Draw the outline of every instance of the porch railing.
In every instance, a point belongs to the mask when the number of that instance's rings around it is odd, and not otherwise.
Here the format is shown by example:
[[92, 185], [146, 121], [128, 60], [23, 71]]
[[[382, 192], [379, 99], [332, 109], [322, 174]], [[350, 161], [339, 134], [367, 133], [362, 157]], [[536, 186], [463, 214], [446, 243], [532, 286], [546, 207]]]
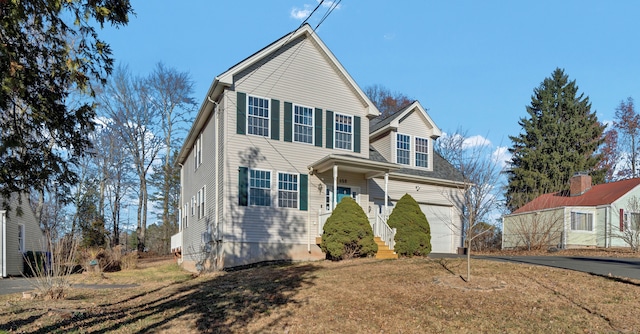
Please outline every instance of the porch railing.
[[389, 226], [386, 221], [386, 217], [380, 214], [376, 214], [376, 216], [372, 218], [369, 218], [370, 223], [375, 236], [380, 237], [383, 242], [393, 251], [395, 245], [395, 241], [396, 229]]
[[[369, 222], [372, 228], [375, 237], [380, 237], [383, 242], [393, 251], [395, 244], [395, 240], [396, 228], [390, 228], [386, 221], [386, 217], [381, 214], [376, 214], [376, 216], [369, 218]], [[323, 232], [324, 225], [331, 214], [331, 212], [324, 212], [318, 211], [318, 227], [317, 236], [322, 236]]]

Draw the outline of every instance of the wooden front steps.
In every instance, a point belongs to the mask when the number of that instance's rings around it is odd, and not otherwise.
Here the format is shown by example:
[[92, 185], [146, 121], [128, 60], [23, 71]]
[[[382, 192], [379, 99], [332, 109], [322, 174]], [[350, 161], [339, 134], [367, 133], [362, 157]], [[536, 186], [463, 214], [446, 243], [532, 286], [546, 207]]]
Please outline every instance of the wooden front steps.
[[[380, 237], [374, 237], [374, 240], [378, 246], [378, 250], [375, 256], [376, 259], [398, 259], [398, 255], [392, 250], [382, 241]], [[320, 245], [322, 241], [322, 237], [316, 237], [316, 245]]]
[[378, 251], [376, 254], [375, 258], [378, 259], [398, 259], [398, 254], [397, 254], [392, 250], [382, 241], [380, 237], [374, 237], [374, 240], [378, 246]]

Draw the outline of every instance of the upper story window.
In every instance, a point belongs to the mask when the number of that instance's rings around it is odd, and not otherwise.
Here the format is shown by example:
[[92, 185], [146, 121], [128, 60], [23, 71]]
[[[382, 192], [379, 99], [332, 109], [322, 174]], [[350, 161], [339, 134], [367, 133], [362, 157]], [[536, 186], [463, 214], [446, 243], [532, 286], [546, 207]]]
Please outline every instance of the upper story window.
[[415, 137], [415, 163], [416, 167], [422, 167], [427, 168], [429, 167], [428, 162], [429, 142], [427, 138], [423, 138]]
[[571, 212], [571, 231], [593, 231], [593, 214], [591, 213], [575, 212]]
[[200, 165], [201, 165], [203, 160], [202, 157], [202, 146], [203, 142], [202, 137], [202, 133], [201, 133], [194, 144], [193, 150], [194, 154], [194, 162], [195, 170], [197, 170]]
[[271, 171], [259, 170], [250, 169], [249, 172], [249, 204], [257, 206], [271, 206]]
[[410, 136], [398, 133], [397, 132], [396, 141], [396, 163], [406, 165], [410, 165], [410, 153], [411, 149], [410, 142]]
[[298, 208], [298, 174], [278, 173], [278, 207], [294, 208]]
[[299, 142], [313, 144], [313, 108], [305, 107], [296, 105], [294, 108], [293, 120], [294, 126], [294, 134], [293, 138], [294, 142]]
[[269, 136], [269, 126], [270, 120], [269, 103], [268, 99], [261, 98], [253, 96], [248, 96], [248, 106], [247, 119], [248, 133], [261, 136]]
[[339, 114], [335, 114], [335, 148], [343, 149], [352, 151], [353, 129], [353, 116]]

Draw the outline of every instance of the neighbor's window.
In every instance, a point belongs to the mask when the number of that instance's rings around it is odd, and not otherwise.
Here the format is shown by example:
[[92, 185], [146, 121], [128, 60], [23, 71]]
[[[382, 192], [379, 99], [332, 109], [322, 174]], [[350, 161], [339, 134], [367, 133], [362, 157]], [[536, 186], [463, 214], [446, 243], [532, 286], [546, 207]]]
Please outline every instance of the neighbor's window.
[[422, 167], [429, 168], [428, 161], [429, 143], [427, 138], [423, 138], [415, 137], [415, 165], [418, 167]]
[[271, 198], [270, 194], [271, 188], [271, 172], [263, 170], [255, 170], [251, 169], [249, 175], [249, 204], [257, 206], [271, 206]]
[[337, 114], [335, 116], [335, 148], [343, 149], [348, 150], [352, 150], [353, 124], [353, 116]]
[[278, 173], [278, 207], [297, 208], [298, 206], [298, 174]]
[[269, 100], [252, 96], [248, 96], [248, 110], [247, 115], [248, 133], [261, 136], [269, 136]]
[[624, 221], [625, 229], [628, 230], [637, 231], [640, 227], [640, 212], [625, 212], [624, 217]]
[[410, 163], [410, 136], [398, 133], [396, 137], [396, 163], [400, 164], [409, 165]]
[[578, 231], [593, 231], [593, 214], [591, 213], [571, 212], [571, 230]]
[[24, 253], [25, 251], [25, 229], [24, 225], [20, 224], [18, 226], [18, 245], [20, 253]]
[[313, 144], [313, 109], [308, 107], [298, 106], [296, 105], [294, 109], [294, 123], [294, 129], [293, 127], [294, 134], [293, 139], [295, 142], [299, 142]]

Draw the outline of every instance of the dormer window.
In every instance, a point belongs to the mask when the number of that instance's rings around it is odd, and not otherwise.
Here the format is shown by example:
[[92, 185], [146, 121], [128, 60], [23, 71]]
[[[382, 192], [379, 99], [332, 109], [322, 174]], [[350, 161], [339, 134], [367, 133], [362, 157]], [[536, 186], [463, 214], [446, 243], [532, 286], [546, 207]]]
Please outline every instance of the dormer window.
[[427, 138], [415, 137], [415, 163], [416, 167], [421, 167], [428, 168], [429, 166], [428, 159], [429, 155], [429, 142]]
[[408, 135], [397, 133], [396, 138], [396, 163], [406, 165], [410, 165], [411, 161], [410, 160], [410, 154], [411, 150], [410, 141], [410, 136]]

